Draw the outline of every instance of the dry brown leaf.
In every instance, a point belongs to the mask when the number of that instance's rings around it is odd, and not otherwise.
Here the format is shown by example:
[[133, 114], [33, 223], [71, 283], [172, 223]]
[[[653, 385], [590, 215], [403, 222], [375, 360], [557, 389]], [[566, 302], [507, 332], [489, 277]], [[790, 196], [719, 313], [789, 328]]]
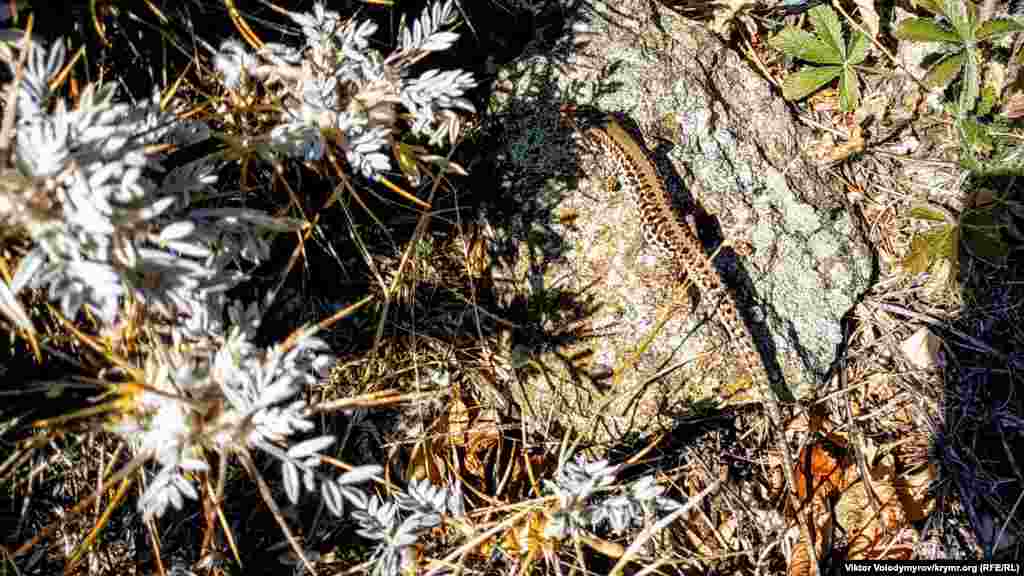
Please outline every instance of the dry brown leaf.
[[499, 536], [483, 541], [476, 550], [477, 555], [483, 558], [490, 558], [495, 548], [500, 548], [501, 552], [512, 557], [521, 558], [541, 553], [545, 547], [557, 545], [557, 541], [547, 542], [544, 536], [544, 530], [548, 522], [543, 510], [537, 509], [531, 511], [519, 522]]
[[785, 427], [785, 434], [790, 437], [806, 433], [810, 431], [810, 421], [806, 413], [800, 412], [791, 419]]
[[880, 18], [874, 7], [874, 0], [854, 0], [861, 18], [860, 20], [873, 39], [878, 36]]
[[442, 484], [446, 482], [443, 473], [447, 468], [447, 464], [442, 456], [435, 452], [437, 445], [429, 440], [424, 440], [415, 445], [410, 456], [408, 465], [406, 469], [406, 475], [409, 480], [417, 480], [428, 478], [435, 484]]
[[[787, 567], [787, 576], [810, 576], [815, 573], [811, 568], [812, 561], [809, 544], [802, 533], [800, 539], [795, 546]], [[814, 532], [816, 539], [815, 545], [816, 557], [820, 559], [824, 555], [826, 538], [822, 535], [832, 533], [832, 518], [830, 513], [823, 509], [813, 516], [814, 526]], [[819, 498], [817, 502], [823, 501]]]
[[488, 464], [492, 463], [490, 457], [500, 441], [500, 437], [482, 434], [478, 434], [472, 436], [467, 448], [464, 460], [464, 468], [466, 474], [479, 480], [482, 485], [486, 485], [487, 471]]
[[490, 255], [487, 249], [488, 241], [486, 230], [474, 226], [469, 232], [458, 239], [456, 245], [463, 251], [466, 268], [469, 274], [473, 278], [480, 278], [491, 266], [491, 262]]
[[625, 547], [620, 544], [608, 541], [589, 534], [581, 534], [579, 537], [582, 542], [596, 551], [610, 558], [621, 558], [625, 553]]
[[853, 560], [874, 559], [901, 560], [909, 559], [910, 550], [903, 546], [888, 546], [888, 539], [894, 536], [907, 520], [894, 488], [883, 481], [873, 482], [873, 487], [879, 500], [881, 517], [877, 516], [864, 482], [858, 482], [845, 491], [836, 506], [836, 520], [850, 536], [847, 559]]
[[928, 487], [935, 478], [936, 472], [934, 467], [929, 467], [913, 475], [904, 475], [894, 481], [894, 487], [907, 520], [913, 523], [924, 519], [933, 511], [935, 500], [928, 495]]
[[1024, 116], [1024, 92], [1017, 91], [1008, 97], [1004, 106], [1006, 118], [1013, 119]]
[[[995, 189], [988, 187], [979, 187], [973, 193], [968, 202], [972, 208], [981, 209], [991, 209], [997, 200]], [[1024, 105], [1024, 93], [1018, 93], [1021, 97], [1022, 101], [1022, 105]]]
[[809, 576], [811, 573], [811, 559], [807, 543], [802, 537], [794, 548], [787, 570], [787, 576]]
[[[811, 483], [809, 508], [814, 530], [811, 536], [818, 559], [826, 552], [824, 535], [829, 534], [833, 515], [849, 539], [845, 555], [850, 560], [869, 559], [906, 560], [913, 556], [914, 543], [904, 537], [913, 531], [906, 530], [907, 523], [925, 518], [933, 506], [933, 500], [928, 498], [927, 488], [934, 475], [932, 467], [922, 467], [916, 474], [896, 473], [905, 465], [897, 461], [895, 450], [883, 450], [866, 437], [862, 446], [865, 458], [870, 467], [867, 483], [860, 476], [859, 467], [847, 451], [847, 437], [828, 432], [829, 422], [822, 420], [817, 426], [812, 415], [812, 422], [807, 425], [813, 431], [827, 436], [801, 450], [795, 473], [798, 494], [804, 503], [808, 501], [807, 483]], [[787, 576], [809, 576], [812, 572], [810, 543], [801, 536], [787, 565]], [[830, 498], [839, 495], [833, 511]], [[874, 491], [877, 505], [873, 503], [868, 490]]]
[[453, 394], [449, 405], [447, 421], [447, 432], [450, 438], [450, 443], [455, 446], [462, 446], [466, 443], [464, 436], [468, 430], [471, 420], [471, 416], [469, 411], [459, 394]]
[[[795, 465], [794, 476], [798, 495], [801, 501], [805, 501], [808, 495], [808, 483], [815, 498], [826, 498], [837, 493], [845, 487], [845, 476], [846, 462], [845, 449], [828, 440], [824, 440], [803, 448]], [[809, 484], [806, 475], [808, 469], [807, 458], [810, 459], [809, 469], [811, 477]]]
[[[890, 400], [899, 393], [896, 385], [896, 380], [893, 375], [887, 372], [879, 372], [865, 376], [866, 383], [864, 387], [866, 394], [865, 404], [869, 406], [873, 404], [884, 404]], [[853, 407], [854, 417], [862, 415], [862, 407], [855, 401]]]
[[910, 363], [920, 369], [929, 370], [941, 367], [941, 340], [926, 327], [922, 327], [900, 345], [901, 351]]
[[866, 141], [863, 136], [863, 129], [858, 125], [851, 126], [848, 141], [837, 145], [829, 134], [825, 135], [821, 141], [808, 147], [808, 153], [819, 165], [830, 165], [842, 162], [851, 156], [861, 152], [865, 149]]

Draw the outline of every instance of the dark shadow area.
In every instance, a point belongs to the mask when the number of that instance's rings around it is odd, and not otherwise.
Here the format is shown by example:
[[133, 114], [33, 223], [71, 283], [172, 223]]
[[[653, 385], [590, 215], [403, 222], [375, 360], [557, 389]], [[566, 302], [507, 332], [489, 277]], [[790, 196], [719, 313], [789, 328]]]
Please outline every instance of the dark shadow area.
[[1020, 458], [1024, 451], [1024, 347], [1020, 303], [1024, 301], [1024, 252], [1020, 248], [1021, 207], [1024, 203], [1018, 177], [1014, 176], [972, 177], [964, 188], [972, 193], [960, 220], [961, 240], [959, 244], [960, 286], [965, 304], [955, 322], [930, 325], [948, 346], [941, 421], [934, 423], [931, 455], [940, 477], [934, 489], [939, 505], [925, 527], [925, 532], [937, 530], [947, 547], [973, 555], [953, 528], [965, 519], [982, 549], [982, 559], [1000, 561], [1018, 560], [1024, 551], [1024, 508], [1020, 507], [1024, 484]]

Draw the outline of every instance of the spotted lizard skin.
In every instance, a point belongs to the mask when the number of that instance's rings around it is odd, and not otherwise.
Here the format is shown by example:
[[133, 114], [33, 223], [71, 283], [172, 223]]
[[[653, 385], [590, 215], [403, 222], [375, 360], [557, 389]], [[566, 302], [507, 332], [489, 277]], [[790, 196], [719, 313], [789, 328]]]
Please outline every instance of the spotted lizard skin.
[[685, 225], [677, 215], [669, 192], [663, 184], [642, 146], [614, 117], [606, 116], [584, 130], [583, 136], [601, 155], [612, 163], [612, 173], [618, 176], [630, 204], [637, 210], [644, 240], [678, 271], [683, 273], [697, 286], [705, 300], [717, 304], [716, 314], [725, 327], [740, 364], [750, 375], [754, 385], [770, 392], [768, 375], [749, 329], [739, 315], [733, 296], [723, 283], [702, 245], [689, 226]]
[[[603, 116], [599, 121], [582, 130], [587, 143], [613, 164], [613, 174], [618, 176], [630, 202], [639, 213], [643, 236], [676, 270], [684, 273], [695, 283], [708, 301], [717, 302], [717, 315], [726, 328], [741, 365], [750, 373], [754, 386], [762, 390], [772, 426], [779, 434], [778, 440], [783, 457], [783, 472], [787, 486], [788, 498], [793, 510], [801, 510], [801, 502], [795, 491], [794, 460], [788, 443], [785, 438], [781, 410], [768, 374], [749, 330], [739, 316], [734, 298], [726, 288], [695, 234], [676, 215], [670, 193], [662, 183], [641, 142], [635, 139], [613, 116]], [[798, 512], [801, 533], [805, 541], [814, 542], [809, 522]], [[816, 553], [812, 547], [812, 575], [819, 576]]]

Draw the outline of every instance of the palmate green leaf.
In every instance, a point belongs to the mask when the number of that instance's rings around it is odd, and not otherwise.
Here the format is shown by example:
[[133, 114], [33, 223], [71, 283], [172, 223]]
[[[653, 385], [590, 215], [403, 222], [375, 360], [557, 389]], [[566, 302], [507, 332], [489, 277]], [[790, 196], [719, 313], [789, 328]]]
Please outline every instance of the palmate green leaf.
[[788, 100], [799, 100], [814, 92], [819, 88], [835, 79], [844, 69], [840, 66], [824, 66], [820, 67], [807, 67], [788, 76], [783, 83], [783, 95]]
[[870, 38], [858, 30], [854, 30], [852, 35], [847, 52], [847, 65], [854, 65], [862, 63], [866, 58], [870, 42]]
[[858, 78], [854, 69], [848, 66], [842, 68], [842, 72], [840, 76], [839, 90], [840, 94], [840, 106], [843, 111], [848, 112], [852, 112], [858, 107], [860, 95]]
[[811, 34], [791, 26], [788, 26], [768, 40], [770, 45], [788, 55], [798, 59], [820, 64], [842, 64], [841, 54], [817, 37]]
[[965, 56], [963, 52], [959, 52], [946, 57], [930, 69], [923, 79], [924, 84], [932, 88], [940, 88], [946, 85], [955, 77], [959, 74], [964, 62]]
[[1011, 33], [1024, 30], [1024, 23], [1014, 19], [1004, 18], [994, 18], [982, 23], [975, 32], [976, 39], [980, 41], [987, 40], [994, 40]]
[[895, 34], [898, 39], [922, 42], [944, 42], [958, 44], [960, 43], [960, 38], [955, 31], [940, 25], [931, 19], [923, 18], [909, 18], [900, 22]]
[[817, 35], [822, 41], [832, 48], [832, 52], [838, 56], [840, 62], [845, 59], [845, 50], [846, 46], [843, 40], [841, 25], [837, 15], [828, 4], [816, 6], [809, 11], [809, 17]]

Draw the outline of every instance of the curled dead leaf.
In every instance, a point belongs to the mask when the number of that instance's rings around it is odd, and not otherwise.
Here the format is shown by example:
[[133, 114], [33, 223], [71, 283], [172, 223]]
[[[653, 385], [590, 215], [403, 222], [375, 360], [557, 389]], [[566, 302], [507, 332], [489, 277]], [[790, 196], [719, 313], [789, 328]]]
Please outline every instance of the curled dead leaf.
[[901, 350], [909, 362], [920, 369], [929, 370], [941, 367], [941, 340], [926, 327], [922, 327], [900, 345]]
[[849, 535], [849, 545], [846, 558], [852, 560], [875, 559], [896, 560], [905, 560], [910, 559], [913, 549], [904, 545], [892, 545], [890, 541], [905, 523], [907, 519], [894, 487], [884, 482], [874, 482], [873, 487], [878, 498], [881, 515], [877, 515], [868, 495], [866, 483], [859, 482], [850, 487], [842, 496], [836, 506], [836, 515], [837, 521]]
[[[801, 452], [794, 471], [794, 480], [797, 484], [796, 491], [801, 501], [805, 501], [810, 493], [815, 498], [822, 497], [827, 498], [841, 491], [845, 486], [845, 470], [847, 465], [844, 447], [830, 440], [823, 440], [812, 445], [806, 446]], [[809, 470], [810, 479], [806, 478]]]

